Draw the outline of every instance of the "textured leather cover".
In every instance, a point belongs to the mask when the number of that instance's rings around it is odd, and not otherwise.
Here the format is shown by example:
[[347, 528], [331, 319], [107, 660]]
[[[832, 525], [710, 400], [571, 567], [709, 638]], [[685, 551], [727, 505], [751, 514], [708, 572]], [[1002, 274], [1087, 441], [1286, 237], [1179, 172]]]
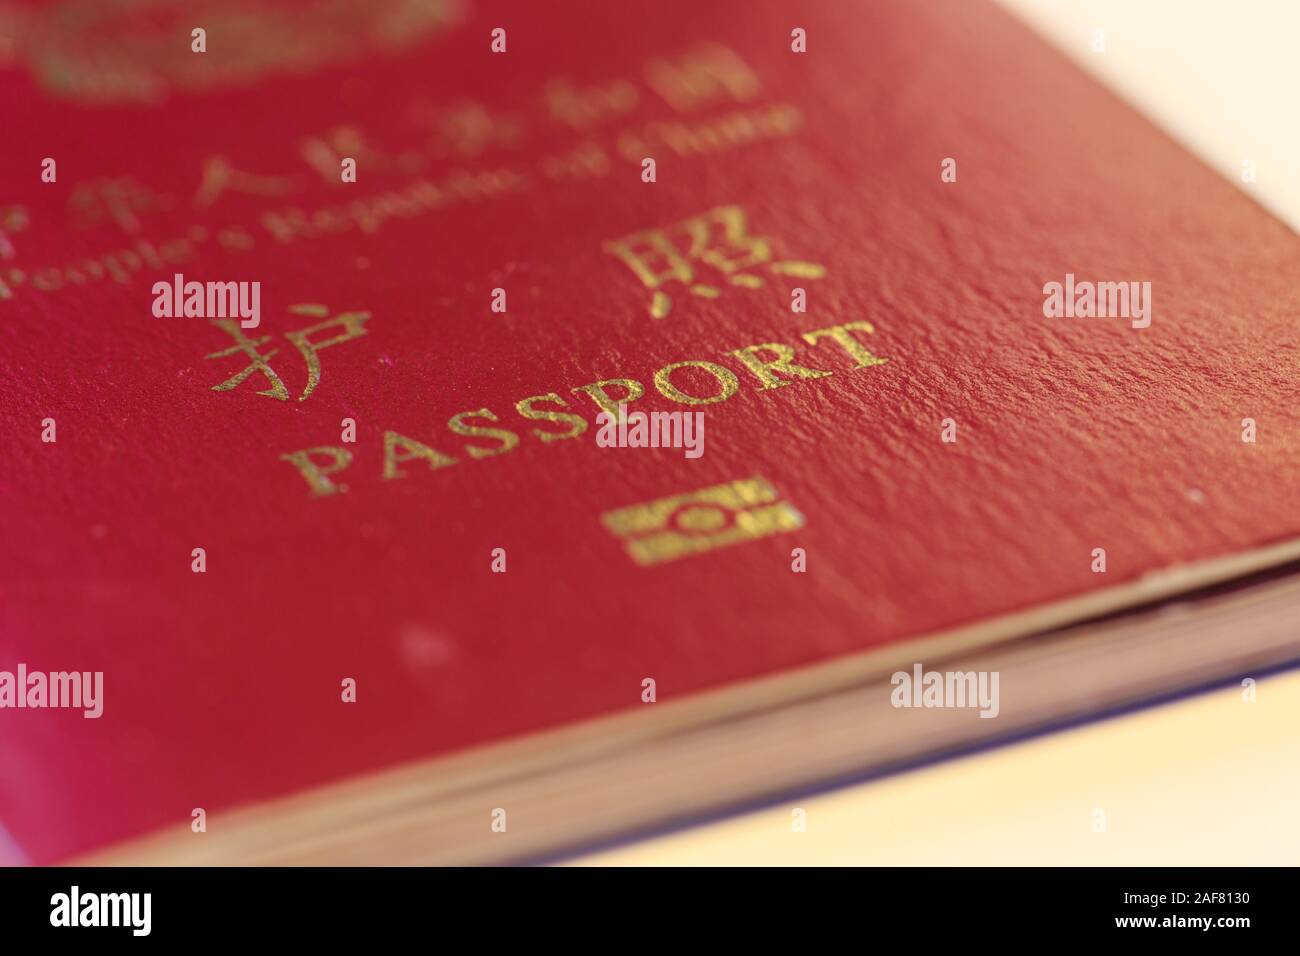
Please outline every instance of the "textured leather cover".
[[[658, 702], [1077, 596], [1178, 564], [1255, 549], [1300, 535], [1296, 324], [1300, 243], [1289, 231], [1009, 18], [984, 3], [637, 3], [535, 3], [366, 5], [375, 19], [259, 47], [230, 15], [211, 14], [205, 55], [189, 53], [191, 13], [98, 74], [90, 67], [136, 34], [116, 23], [54, 18], [65, 6], [5, 8], [0, 161], [0, 669], [104, 671], [104, 717], [54, 710], [0, 710], [0, 818], [28, 859], [41, 862], [321, 782], [645, 704], [642, 679], [656, 680]], [[216, 391], [250, 363], [231, 332], [203, 318], [154, 318], [151, 285], [178, 272], [196, 281], [261, 281], [261, 327], [243, 330], [280, 378], [283, 399], [263, 372]], [[705, 412], [707, 452], [597, 447], [592, 383], [633, 379], [645, 389], [633, 409]], [[1064, 277], [1153, 283], [1153, 323], [1043, 317], [1043, 286]], [[733, 351], [768, 343], [788, 345], [807, 374], [771, 388]], [[718, 364], [667, 373], [684, 393], [729, 396], [708, 406], [674, 403], [655, 386], [656, 371], [685, 360]], [[585, 427], [522, 417], [517, 402], [554, 393]], [[455, 434], [447, 420], [483, 408], [497, 417], [460, 420], [518, 437]], [[876, 362], [815, 331], [843, 324]], [[342, 155], [358, 159], [356, 184], [338, 182]], [[277, 30], [327, 16], [311, 3]], [[57, 182], [40, 181], [42, 158], [57, 159]], [[807, 54], [790, 51], [793, 28], [807, 30]], [[507, 52], [490, 52], [494, 27], [507, 30]], [[356, 444], [340, 441], [342, 419], [356, 420]], [[340, 701], [343, 679], [356, 679], [357, 703]], [[792, 289], [806, 290], [807, 313], [791, 312]], [[656, 159], [656, 182], [642, 182], [642, 157]], [[679, 534], [632, 549], [628, 536]], [[957, 159], [957, 182], [940, 181], [946, 157]], [[807, 573], [792, 573], [792, 548], [806, 552]], [[1106, 549], [1107, 573], [1092, 573], [1094, 548]], [[1242, 442], [1243, 418], [1257, 422], [1258, 441]], [[192, 572], [192, 549], [206, 550], [206, 573]], [[370, 316], [308, 332], [349, 312]]]

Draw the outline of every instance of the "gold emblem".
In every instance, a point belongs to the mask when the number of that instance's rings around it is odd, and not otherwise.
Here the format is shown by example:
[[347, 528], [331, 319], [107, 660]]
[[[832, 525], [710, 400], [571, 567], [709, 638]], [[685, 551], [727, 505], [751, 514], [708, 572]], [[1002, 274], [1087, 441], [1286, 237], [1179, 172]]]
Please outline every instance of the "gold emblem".
[[[462, 4], [456, 0], [310, 0], [272, 5], [243, 0], [62, 0], [37, 8], [8, 2], [0, 3], [0, 69], [20, 63], [49, 94], [83, 103], [160, 102], [172, 91], [197, 91], [250, 85], [272, 73], [309, 73], [323, 65], [350, 62], [368, 54], [397, 52], [458, 21]], [[191, 52], [191, 28], [204, 27], [211, 55]]]
[[795, 530], [803, 526], [804, 518], [794, 507], [783, 501], [770, 483], [761, 477], [752, 477], [606, 512], [600, 518], [609, 531], [623, 540], [626, 552], [640, 565], [649, 566], [755, 539]]

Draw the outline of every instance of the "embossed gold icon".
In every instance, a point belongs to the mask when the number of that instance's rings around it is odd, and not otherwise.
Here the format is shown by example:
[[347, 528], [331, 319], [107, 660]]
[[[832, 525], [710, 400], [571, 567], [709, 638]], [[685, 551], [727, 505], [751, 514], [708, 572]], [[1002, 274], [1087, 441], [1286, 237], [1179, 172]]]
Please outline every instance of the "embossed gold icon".
[[765, 479], [757, 476], [606, 512], [600, 518], [606, 528], [624, 541], [625, 550], [639, 565], [649, 566], [755, 539], [795, 530], [803, 526], [804, 518], [792, 505], [781, 500], [777, 490]]

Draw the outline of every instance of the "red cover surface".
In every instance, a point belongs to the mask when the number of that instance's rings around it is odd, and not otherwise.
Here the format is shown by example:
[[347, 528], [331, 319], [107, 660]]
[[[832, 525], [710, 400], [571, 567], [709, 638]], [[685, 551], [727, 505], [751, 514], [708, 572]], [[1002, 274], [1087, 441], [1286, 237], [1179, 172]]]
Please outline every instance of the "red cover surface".
[[[983, 3], [638, 3], [546, 4], [366, 5], [369, 20], [337, 23], [306, 3], [294, 46], [268, 25], [261, 46], [232, 13], [211, 12], [205, 54], [190, 53], [191, 12], [135, 23], [55, 16], [73, 5], [4, 7], [0, 86], [0, 535], [0, 669], [104, 671], [103, 718], [62, 710], [0, 710], [0, 818], [27, 859], [43, 863], [165, 825], [387, 765], [639, 706], [643, 678], [654, 677], [660, 701], [1121, 584], [1173, 564], [1228, 554], [1300, 535], [1297, 454], [1297, 237], [1001, 12]], [[192, 281], [261, 281], [261, 327], [246, 330], [282, 384], [260, 373], [216, 391], [250, 363], [230, 333], [204, 318], [155, 318], [151, 285], [179, 271]], [[645, 387], [634, 409], [705, 412], [707, 450], [598, 448], [590, 384], [617, 378]], [[1065, 278], [1152, 282], [1154, 321], [1044, 318], [1042, 286]], [[735, 378], [734, 394], [702, 407], [671, 402], [654, 384], [659, 369], [685, 360], [717, 363]], [[797, 364], [828, 373], [769, 388], [732, 351], [768, 342], [790, 346]], [[734, 539], [707, 538], [709, 516], [680, 501], [639, 513], [620, 510], [702, 490], [751, 517], [722, 516]], [[587, 425], [522, 418], [516, 403], [553, 392]], [[447, 420], [482, 408], [517, 439], [454, 433]], [[732, 387], [697, 366], [670, 373], [675, 387], [701, 396]], [[288, 455], [315, 447], [318, 466], [351, 463], [311, 485]], [[864, 321], [853, 334], [878, 365], [814, 330]], [[636, 552], [627, 541], [671, 526], [682, 536]], [[330, 339], [309, 395], [309, 345]], [[357, 158], [357, 183], [339, 182], [340, 156]], [[792, 548], [805, 549], [808, 573], [791, 573]], [[791, 52], [792, 29], [807, 30], [807, 54]], [[356, 679], [357, 703], [341, 703], [340, 682]], [[791, 312], [792, 289], [806, 289], [807, 313]], [[1092, 573], [1093, 548], [1107, 550], [1107, 573]], [[657, 182], [642, 182], [641, 158], [655, 158]], [[351, 311], [353, 323], [297, 334]], [[340, 441], [342, 419], [356, 420], [356, 444]], [[41, 182], [43, 158], [57, 160], [57, 182]], [[506, 29], [506, 53], [490, 51], [494, 27]], [[957, 159], [957, 182], [940, 181], [946, 157]], [[1242, 442], [1243, 418], [1257, 422], [1258, 441]]]

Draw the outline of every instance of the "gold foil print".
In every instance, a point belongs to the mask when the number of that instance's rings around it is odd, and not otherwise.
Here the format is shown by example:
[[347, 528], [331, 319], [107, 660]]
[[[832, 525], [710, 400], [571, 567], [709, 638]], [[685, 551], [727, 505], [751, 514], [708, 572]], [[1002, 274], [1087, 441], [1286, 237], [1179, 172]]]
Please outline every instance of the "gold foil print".
[[649, 566], [800, 528], [805, 519], [794, 507], [783, 501], [770, 483], [761, 477], [753, 477], [609, 511], [601, 515], [601, 521], [610, 532], [623, 540], [626, 552], [640, 566]]

